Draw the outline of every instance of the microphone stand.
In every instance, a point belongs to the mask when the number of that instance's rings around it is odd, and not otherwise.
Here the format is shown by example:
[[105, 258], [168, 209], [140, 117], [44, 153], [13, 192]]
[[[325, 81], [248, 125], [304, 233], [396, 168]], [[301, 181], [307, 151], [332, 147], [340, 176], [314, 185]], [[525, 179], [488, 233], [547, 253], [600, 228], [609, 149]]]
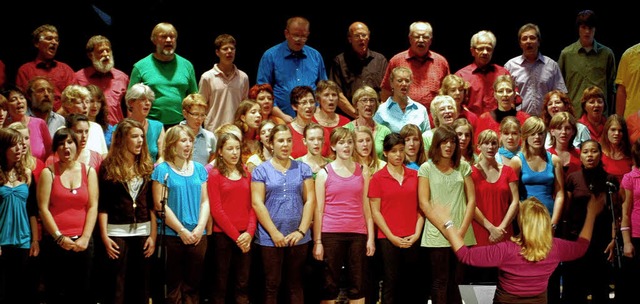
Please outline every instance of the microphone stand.
[[619, 237], [619, 231], [617, 221], [615, 214], [614, 202], [613, 197], [613, 193], [617, 190], [615, 185], [607, 181], [608, 190], [608, 194], [607, 198], [610, 209], [615, 235], [613, 239], [614, 241], [614, 261], [612, 262], [614, 269], [621, 269], [622, 265], [622, 251], [620, 246]]
[[161, 222], [161, 227], [160, 232], [158, 238], [158, 257], [162, 265], [162, 275], [163, 297], [163, 303], [167, 297], [166, 270], [167, 266], [166, 257], [166, 246], [164, 238], [165, 237], [166, 221], [166, 206], [168, 199], [168, 173], [166, 173], [164, 180], [161, 202], [161, 209], [158, 213], [158, 217], [160, 218]]

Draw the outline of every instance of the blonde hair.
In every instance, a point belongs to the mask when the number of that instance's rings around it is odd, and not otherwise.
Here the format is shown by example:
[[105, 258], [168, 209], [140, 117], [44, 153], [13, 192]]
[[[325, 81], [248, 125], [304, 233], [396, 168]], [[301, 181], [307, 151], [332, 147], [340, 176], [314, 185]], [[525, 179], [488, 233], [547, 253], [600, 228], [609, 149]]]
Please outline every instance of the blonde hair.
[[[354, 128], [354, 145], [357, 138], [357, 133], [364, 133], [368, 135], [371, 139], [371, 145], [372, 145], [370, 153], [366, 157], [362, 157], [365, 161], [368, 159], [370, 160], [368, 164], [362, 164], [367, 165], [371, 168], [375, 168], [374, 172], [378, 170], [381, 163], [376, 150], [375, 145], [376, 145], [372, 130], [366, 126], [358, 126]], [[357, 148], [354, 148], [353, 158], [355, 162], [361, 163], [360, 156], [357, 152]]]
[[[193, 131], [187, 126], [182, 124], [178, 124], [168, 129], [165, 136], [165, 144], [163, 152], [164, 159], [167, 161], [174, 162], [177, 155], [176, 149], [176, 145], [181, 137], [183, 132], [193, 141], [195, 140], [195, 136]], [[193, 146], [188, 157], [188, 160], [192, 159], [193, 151]]]
[[[32, 154], [31, 149], [31, 145], [26, 145], [26, 153], [25, 157], [22, 158], [21, 161], [22, 162], [24, 167], [29, 169], [34, 170], [37, 164], [36, 163], [36, 159]], [[26, 130], [30, 135], [30, 131], [28, 127], [23, 123], [19, 121], [10, 124], [7, 128], [17, 130], [15, 131], [19, 131]]]
[[449, 103], [453, 106], [454, 112], [454, 117], [457, 118], [459, 114], [457, 105], [455, 99], [448, 95], [437, 95], [432, 101], [430, 105], [430, 110], [433, 120], [435, 127], [439, 127], [442, 122], [440, 120], [439, 107], [444, 103]]
[[[485, 143], [489, 143], [493, 141], [499, 142], [497, 133], [493, 130], [489, 129], [485, 129], [478, 134], [477, 141], [477, 146], [479, 146]], [[483, 159], [484, 157], [482, 153], [480, 153], [479, 158], [479, 159]], [[500, 156], [497, 153], [496, 156]]]
[[548, 209], [536, 197], [530, 197], [521, 202], [518, 215], [518, 222], [520, 229], [520, 234], [510, 238], [513, 242], [521, 246], [520, 252], [524, 259], [531, 262], [537, 262], [545, 259], [551, 250], [553, 239], [552, 228], [550, 215]]
[[[566, 121], [570, 124], [573, 130], [573, 134], [569, 140], [570, 148], [573, 144], [573, 142], [577, 134], [577, 122], [575, 118], [571, 113], [567, 112], [559, 112], [550, 119], [549, 124], [549, 128], [548, 126], [549, 131], [553, 129], [559, 129]], [[551, 139], [550, 137], [551, 146], [555, 146], [556, 142], [556, 138], [550, 133]]]
[[532, 117], [527, 118], [523, 124], [521, 129], [522, 153], [524, 154], [525, 158], [531, 156], [528, 149], [529, 147], [528, 141], [528, 137], [534, 134], [538, 133], [542, 133], [546, 135], [546, 127], [543, 121], [540, 117], [534, 116], [530, 116]]

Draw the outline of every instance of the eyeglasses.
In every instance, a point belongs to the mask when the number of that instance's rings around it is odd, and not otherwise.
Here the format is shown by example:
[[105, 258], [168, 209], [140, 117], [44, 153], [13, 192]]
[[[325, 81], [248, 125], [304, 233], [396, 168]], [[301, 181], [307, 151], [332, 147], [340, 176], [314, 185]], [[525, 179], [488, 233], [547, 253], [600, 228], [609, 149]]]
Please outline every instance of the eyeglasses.
[[199, 113], [187, 112], [188, 114], [194, 118], [206, 118], [206, 114], [204, 113]]
[[353, 34], [352, 37], [355, 38], [361, 39], [365, 39], [369, 37], [369, 34], [366, 34], [362, 33], [360, 34]]
[[294, 35], [292, 34], [291, 36], [294, 41], [297, 42], [306, 42], [308, 40], [308, 36], [304, 36]]
[[359, 101], [360, 102], [366, 105], [369, 104], [375, 104], [377, 103], [377, 99], [373, 98], [363, 98], [359, 99]]
[[493, 48], [488, 46], [483, 46], [485, 47], [475, 47], [474, 49], [478, 52], [482, 52], [487, 51], [485, 52], [491, 53], [493, 50]]
[[496, 94], [505, 95], [509, 95], [513, 93], [514, 91], [511, 89], [502, 89], [500, 90], [496, 90], [495, 92]]

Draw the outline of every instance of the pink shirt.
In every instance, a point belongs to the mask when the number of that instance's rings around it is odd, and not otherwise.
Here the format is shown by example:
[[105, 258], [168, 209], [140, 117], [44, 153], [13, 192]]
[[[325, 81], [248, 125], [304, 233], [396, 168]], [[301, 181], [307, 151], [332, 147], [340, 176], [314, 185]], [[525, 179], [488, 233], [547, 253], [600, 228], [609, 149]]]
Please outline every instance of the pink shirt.
[[631, 207], [630, 220], [631, 234], [633, 238], [640, 238], [640, 170], [634, 167], [631, 171], [624, 175], [621, 182], [621, 189], [629, 190], [632, 194], [632, 201], [633, 205]]
[[509, 75], [509, 71], [503, 67], [494, 63], [491, 63], [479, 69], [475, 62], [457, 71], [455, 74], [461, 77], [465, 80], [470, 83], [469, 102], [468, 100], [467, 108], [478, 116], [485, 112], [487, 112], [497, 108], [497, 103], [495, 99], [493, 87], [494, 82], [497, 77], [503, 75]]
[[352, 176], [346, 177], [342, 177], [336, 174], [331, 163], [325, 167], [328, 175], [325, 184], [325, 192], [324, 211], [322, 219], [322, 232], [356, 233], [363, 234], [367, 234], [366, 225], [363, 208], [363, 198], [364, 182], [361, 167], [356, 164], [356, 168]]
[[242, 100], [247, 98], [249, 90], [249, 79], [246, 73], [234, 67], [234, 72], [227, 76], [219, 69], [216, 63], [213, 68], [207, 71], [202, 74], [199, 83], [199, 92], [207, 101], [208, 107], [204, 124], [204, 128], [213, 132], [220, 126], [226, 123], [233, 123], [235, 111]]

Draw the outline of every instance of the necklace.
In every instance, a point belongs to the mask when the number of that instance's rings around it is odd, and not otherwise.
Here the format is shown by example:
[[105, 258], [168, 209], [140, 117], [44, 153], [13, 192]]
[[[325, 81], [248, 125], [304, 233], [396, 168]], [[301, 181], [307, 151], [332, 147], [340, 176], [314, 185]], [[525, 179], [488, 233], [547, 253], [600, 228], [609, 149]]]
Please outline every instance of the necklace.
[[15, 172], [16, 171], [12, 169], [7, 175], [8, 181], [9, 183], [13, 183], [13, 182], [17, 181], [17, 177]]
[[288, 169], [290, 166], [290, 160], [287, 160], [287, 161], [286, 165], [283, 165], [276, 161], [272, 158], [271, 162], [275, 169], [280, 172], [284, 174], [288, 171]]
[[188, 162], [182, 163], [184, 164], [180, 167], [177, 166], [175, 162], [172, 162], [172, 166], [181, 174], [182, 174], [186, 173], [189, 167], [188, 164]]

